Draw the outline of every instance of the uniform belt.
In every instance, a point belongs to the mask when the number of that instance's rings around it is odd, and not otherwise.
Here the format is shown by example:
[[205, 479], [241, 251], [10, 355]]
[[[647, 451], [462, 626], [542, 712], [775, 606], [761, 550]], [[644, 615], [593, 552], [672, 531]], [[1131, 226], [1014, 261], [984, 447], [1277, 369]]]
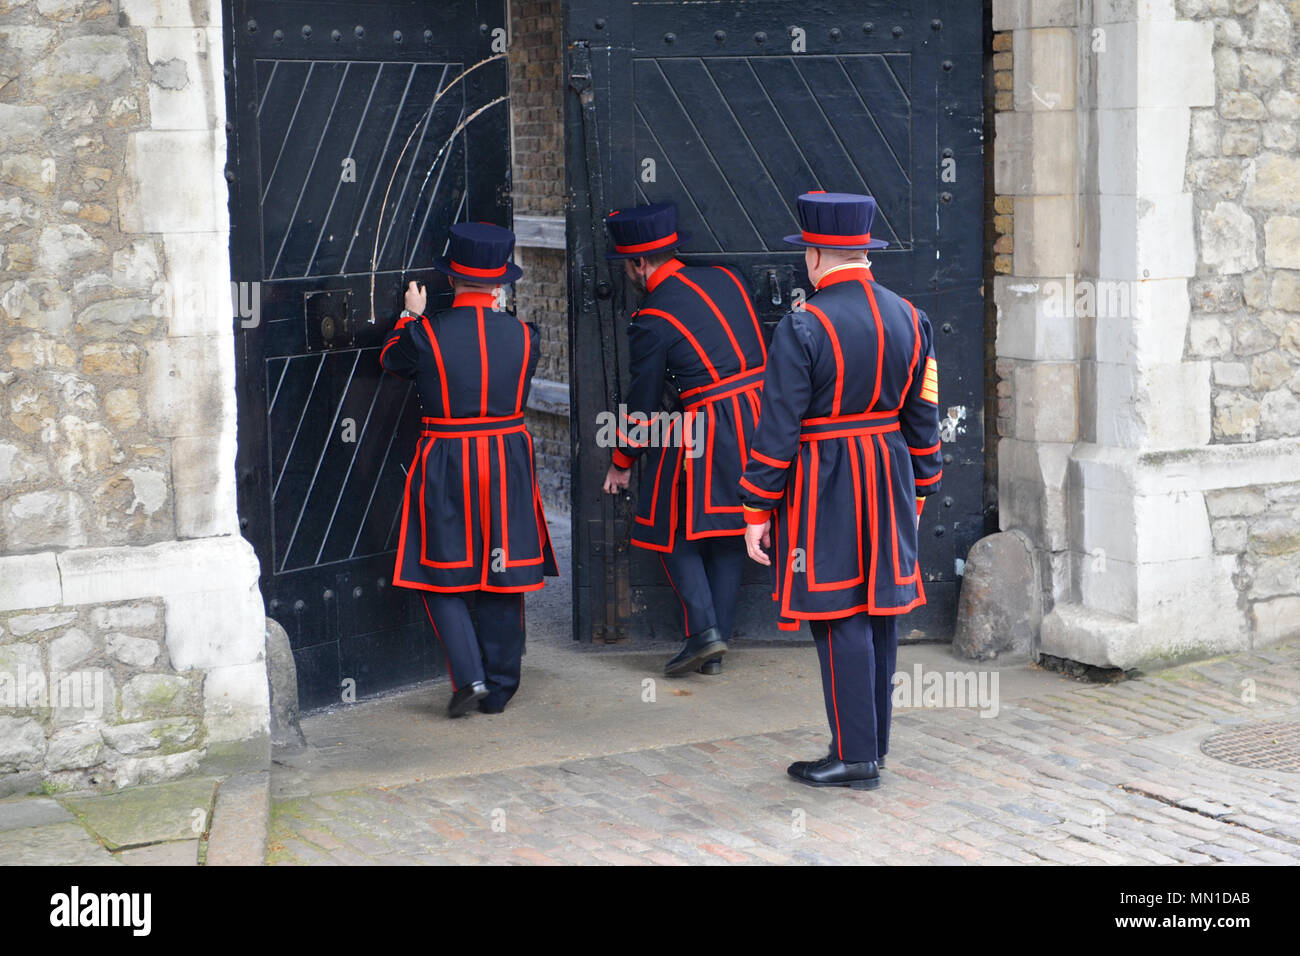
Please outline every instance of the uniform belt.
[[759, 367], [729, 376], [711, 384], [684, 391], [680, 396], [685, 404], [685, 411], [692, 411], [706, 404], [761, 386], [766, 366]]
[[525, 429], [525, 420], [523, 414], [503, 417], [467, 418], [422, 418], [424, 435], [438, 437], [476, 437], [500, 435]]
[[899, 430], [900, 426], [897, 412], [872, 412], [846, 416], [832, 416], [803, 420], [800, 432], [801, 441], [812, 441], [833, 438], [866, 436]]

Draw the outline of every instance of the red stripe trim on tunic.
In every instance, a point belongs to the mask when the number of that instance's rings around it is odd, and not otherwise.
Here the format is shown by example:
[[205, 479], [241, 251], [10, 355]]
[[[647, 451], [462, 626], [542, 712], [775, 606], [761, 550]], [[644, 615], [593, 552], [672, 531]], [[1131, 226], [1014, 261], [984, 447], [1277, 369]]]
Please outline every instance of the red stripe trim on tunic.
[[817, 316], [825, 329], [831, 342], [836, 365], [836, 382], [831, 417], [838, 417], [840, 413], [845, 371], [843, 356], [839, 340], [832, 323], [823, 311], [810, 303], [805, 302], [805, 308]]
[[783, 469], [789, 466], [791, 460], [782, 461], [772, 458], [751, 447], [750, 450], [750, 457], [757, 460], [761, 463], [769, 466]]
[[760, 323], [754, 310], [749, 292], [744, 287], [736, 275], [727, 268], [720, 266], [715, 266], [734, 282], [741, 294], [754, 326], [756, 337], [764, 363], [766, 359], [766, 346]]
[[747, 479], [743, 475], [739, 480], [740, 485], [752, 493], [764, 498], [771, 500], [778, 500], [782, 495], [782, 491], [777, 491], [771, 492], [760, 489]]
[[422, 324], [431, 344], [440, 382], [444, 416], [451, 416], [451, 411], [447, 378], [440, 349], [428, 319], [423, 319]]
[[673, 276], [697, 293], [717, 319], [726, 334], [741, 365], [741, 372], [746, 371], [748, 367], [745, 354], [741, 348], [729, 323], [713, 300], [701, 286], [684, 276], [683, 272], [677, 271]]
[[721, 377], [718, 373], [716, 368], [699, 342], [690, 332], [676, 317], [665, 311], [652, 308], [643, 308], [638, 311], [637, 315], [656, 315], [662, 317], [675, 327], [691, 344], [698, 354], [714, 382], [717, 383]]

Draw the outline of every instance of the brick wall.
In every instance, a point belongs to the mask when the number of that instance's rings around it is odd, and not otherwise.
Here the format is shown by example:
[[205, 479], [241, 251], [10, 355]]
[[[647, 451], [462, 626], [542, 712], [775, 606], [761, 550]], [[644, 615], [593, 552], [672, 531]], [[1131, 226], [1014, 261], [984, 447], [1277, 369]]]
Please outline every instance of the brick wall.
[[[563, 61], [562, 8], [559, 0], [526, 0], [512, 3], [511, 86], [514, 161], [513, 182], [514, 211], [516, 215], [562, 217], [566, 214], [563, 151]], [[519, 248], [516, 259], [525, 272], [515, 291], [518, 316], [537, 323], [542, 336], [542, 352], [536, 378], [567, 384], [569, 376], [566, 259], [564, 250]], [[568, 417], [532, 410], [527, 419], [534, 438], [539, 482], [548, 511], [566, 514], [569, 510], [570, 451]]]

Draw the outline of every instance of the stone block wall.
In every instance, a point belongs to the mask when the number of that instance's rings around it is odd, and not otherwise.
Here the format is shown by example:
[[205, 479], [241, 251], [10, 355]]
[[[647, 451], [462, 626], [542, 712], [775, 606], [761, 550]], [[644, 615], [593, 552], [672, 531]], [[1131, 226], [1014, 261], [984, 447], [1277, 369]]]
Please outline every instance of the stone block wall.
[[1294, 405], [1295, 353], [1287, 349], [1289, 267], [1278, 261], [1296, 204], [1294, 133], [1283, 128], [1295, 105], [1296, 10], [1276, 0], [1153, 0], [1145, 3], [994, 0], [994, 28], [1013, 34], [1012, 112], [997, 115], [997, 192], [1014, 197], [1012, 273], [994, 280], [1000, 386], [999, 504], [1002, 527], [1023, 529], [1040, 551], [1045, 605], [1040, 652], [1105, 667], [1140, 667], [1245, 648], [1300, 633], [1293, 610], [1294, 582], [1283, 572], [1300, 518], [1292, 503], [1300, 466]]
[[[563, 118], [563, 12], [560, 0], [527, 0], [511, 4], [511, 100], [513, 131], [513, 194], [515, 215], [565, 217]], [[525, 272], [516, 287], [516, 314], [539, 325], [542, 353], [536, 374], [537, 379], [568, 385], [569, 358], [566, 256], [563, 249], [520, 247], [515, 259]], [[546, 410], [534, 408], [528, 412], [528, 425], [534, 438], [539, 483], [548, 513], [565, 514], [570, 510], [570, 461], [568, 408]]]
[[[0, 791], [32, 784], [110, 787], [176, 775], [213, 751], [266, 736], [267, 702], [257, 561], [238, 533], [234, 484], [234, 361], [230, 299], [220, 3], [179, 4], [147, 0], [0, 0], [0, 487], [0, 741], [23, 741], [16, 750], [0, 746]], [[61, 706], [52, 677], [71, 673], [101, 694], [94, 708]]]
[[[1211, 363], [1211, 441], [1225, 444], [1273, 442], [1300, 446], [1300, 58], [1300, 2], [1179, 0], [1179, 15], [1212, 27], [1216, 104], [1192, 110], [1187, 186], [1192, 196], [1199, 247], [1196, 276], [1192, 283], [1186, 356]], [[1287, 483], [1251, 483], [1206, 494], [1215, 553], [1234, 558], [1233, 582], [1258, 639], [1275, 640], [1300, 632], [1300, 473]]]

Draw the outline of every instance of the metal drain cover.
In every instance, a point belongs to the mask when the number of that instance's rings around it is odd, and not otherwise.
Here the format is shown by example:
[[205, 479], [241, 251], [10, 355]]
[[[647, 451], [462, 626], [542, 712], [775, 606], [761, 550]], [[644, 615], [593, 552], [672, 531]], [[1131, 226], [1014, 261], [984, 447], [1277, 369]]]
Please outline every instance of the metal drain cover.
[[1201, 742], [1200, 749], [1206, 755], [1238, 766], [1287, 772], [1300, 772], [1300, 722], [1261, 722], [1232, 728], [1213, 734]]

